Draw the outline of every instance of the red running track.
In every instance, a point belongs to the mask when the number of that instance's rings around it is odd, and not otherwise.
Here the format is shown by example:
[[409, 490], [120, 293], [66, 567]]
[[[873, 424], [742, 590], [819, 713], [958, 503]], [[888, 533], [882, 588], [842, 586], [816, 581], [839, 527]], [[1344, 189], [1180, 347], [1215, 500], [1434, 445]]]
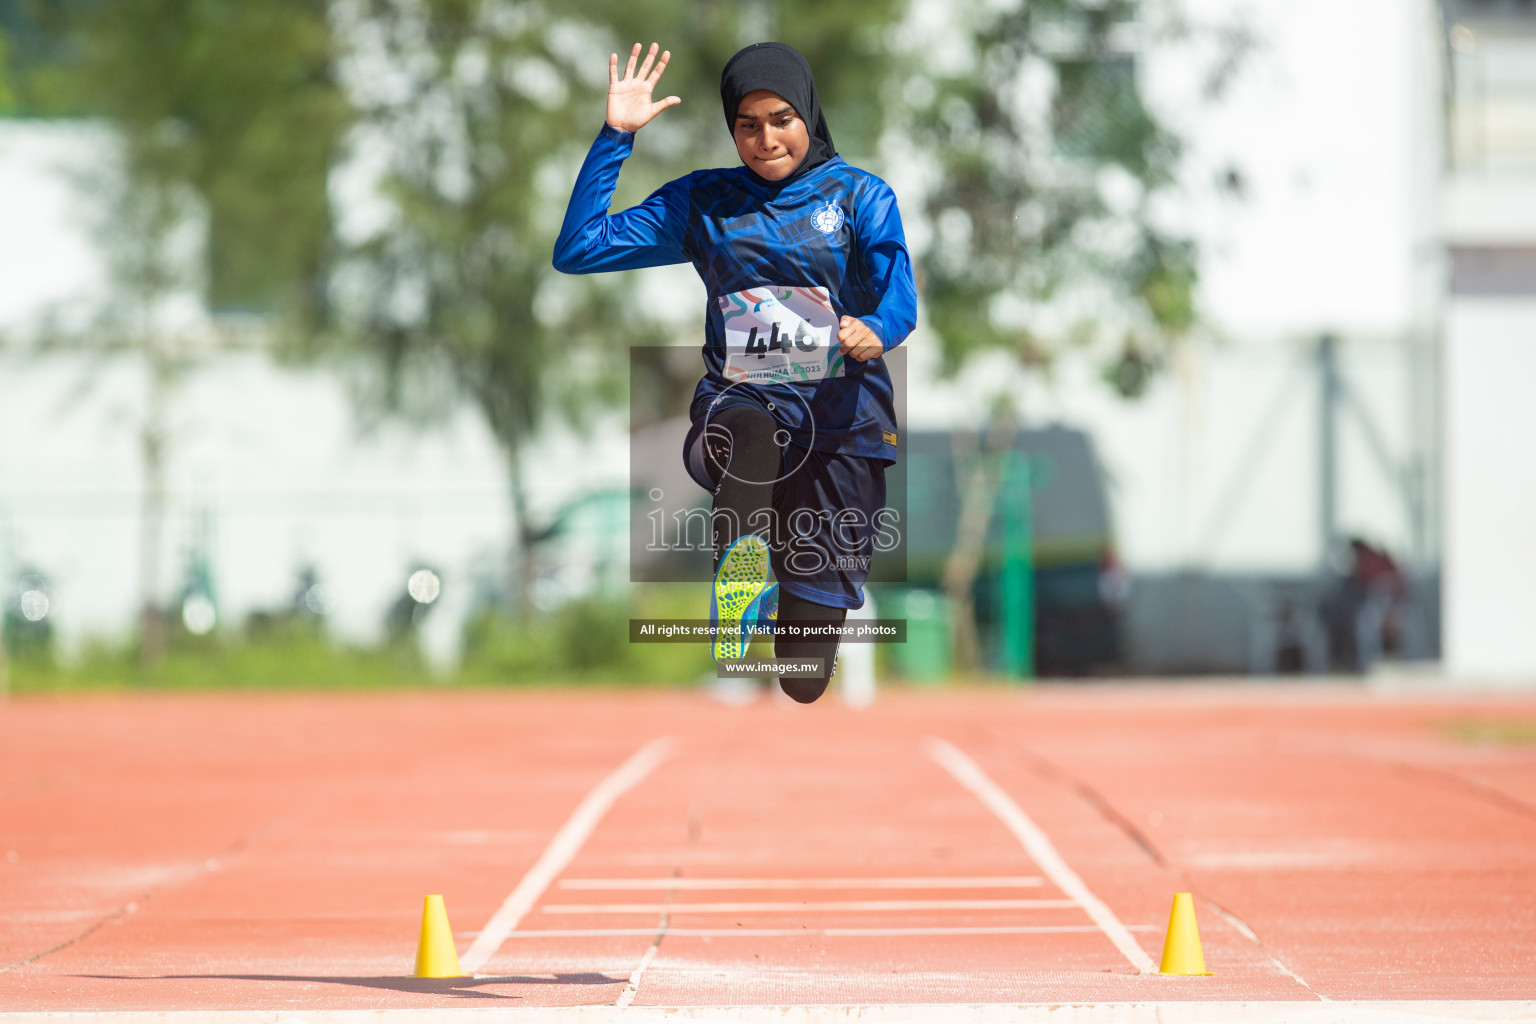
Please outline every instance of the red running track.
[[[689, 693], [421, 693], [410, 695], [216, 695], [14, 699], [0, 707], [0, 1010], [353, 1010], [371, 1008], [1240, 1001], [1536, 999], [1536, 745], [1476, 745], [1457, 738], [1455, 722], [1536, 722], [1533, 698], [1377, 697], [1358, 689], [1128, 686], [886, 694], [868, 711], [769, 702], [733, 709]], [[475, 977], [442, 981], [410, 979], [422, 896], [443, 893], [462, 955], [486, 956]], [[1137, 969], [1157, 961], [1173, 893], [1193, 891], [1210, 978], [1168, 978]], [[475, 939], [542, 856], [549, 884], [524, 883], [528, 904], [501, 942]], [[605, 807], [602, 783], [645, 747], [658, 763], [637, 768]], [[1046, 849], [1021, 843], [1019, 819], [1042, 835]], [[570, 820], [586, 799], [590, 829]]]

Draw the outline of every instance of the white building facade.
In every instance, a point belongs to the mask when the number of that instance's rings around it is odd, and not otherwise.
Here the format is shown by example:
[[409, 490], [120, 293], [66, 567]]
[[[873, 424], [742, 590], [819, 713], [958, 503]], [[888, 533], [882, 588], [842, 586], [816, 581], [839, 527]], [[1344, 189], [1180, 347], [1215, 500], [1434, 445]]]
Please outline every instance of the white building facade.
[[1447, 673], [1456, 678], [1536, 684], [1536, 410], [1536, 160], [1536, 5], [1529, 0], [1446, 0], [1450, 54], [1450, 157], [1444, 197], [1444, 239], [1450, 266], [1450, 292], [1444, 328], [1445, 547], [1444, 644]]

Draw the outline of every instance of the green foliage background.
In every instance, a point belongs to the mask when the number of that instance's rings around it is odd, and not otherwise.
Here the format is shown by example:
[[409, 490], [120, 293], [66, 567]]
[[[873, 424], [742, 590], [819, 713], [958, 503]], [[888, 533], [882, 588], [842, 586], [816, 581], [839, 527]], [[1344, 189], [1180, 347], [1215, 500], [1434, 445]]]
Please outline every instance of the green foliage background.
[[55, 693], [85, 691], [236, 689], [379, 689], [433, 686], [678, 685], [714, 674], [707, 647], [695, 644], [629, 644], [629, 618], [697, 618], [697, 586], [655, 585], [636, 587], [626, 598], [603, 596], [574, 601], [553, 610], [510, 618], [485, 611], [470, 622], [461, 664], [449, 674], [433, 673], [411, 638], [376, 648], [351, 647], [327, 640], [316, 621], [296, 618], [276, 622], [259, 631], [197, 637], [178, 629], [170, 638], [164, 661], [150, 670], [141, 664], [133, 644], [93, 644], [67, 662], [58, 661], [46, 647], [16, 647], [11, 667], [11, 689], [17, 693]]
[[332, 222], [327, 183], [353, 112], [332, 74], [334, 45], [324, 0], [264, 0], [256, 4], [223, 0], [56, 0], [29, 3], [32, 49], [21, 65], [21, 92], [27, 109], [36, 116], [88, 116], [108, 119], [121, 137], [130, 190], [185, 193], [205, 214], [207, 223], [205, 295], [213, 309], [312, 314], [321, 297], [332, 249]]

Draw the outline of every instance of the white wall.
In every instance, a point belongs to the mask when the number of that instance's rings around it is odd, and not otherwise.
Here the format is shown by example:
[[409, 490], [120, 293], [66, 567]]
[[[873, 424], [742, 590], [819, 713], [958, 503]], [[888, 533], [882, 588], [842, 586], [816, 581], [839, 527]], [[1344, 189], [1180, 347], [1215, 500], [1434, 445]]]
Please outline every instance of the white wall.
[[[167, 463], [170, 495], [159, 574], [163, 601], [178, 594], [201, 515], [212, 524], [212, 567], [223, 622], [239, 623], [249, 612], [286, 606], [302, 565], [313, 564], [336, 599], [329, 626], [341, 638], [364, 642], [379, 637], [385, 612], [418, 562], [432, 565], [444, 578], [442, 605], [428, 620], [428, 641], [440, 658], [451, 660], [477, 581], [501, 582], [513, 522], [504, 463], [497, 444], [472, 406], [462, 404], [437, 423], [421, 426], [360, 416], [336, 367], [284, 367], [262, 352], [224, 352], [205, 356], [171, 395]], [[131, 629], [138, 596], [138, 537], [142, 475], [137, 443], [146, 393], [143, 365], [132, 356], [0, 356], [0, 580], [29, 565], [49, 578], [53, 621], [67, 651], [89, 636], [121, 637]], [[562, 432], [529, 453], [533, 514], [541, 520], [587, 489], [625, 481], [624, 442], [617, 423], [600, 423], [597, 435], [618, 439], [617, 450]]]
[[1448, 318], [1445, 356], [1446, 448], [1445, 656], [1448, 669], [1458, 677], [1518, 679], [1536, 685], [1536, 405], [1531, 388], [1536, 380], [1536, 300], [1462, 299], [1456, 301]]
[[[161, 599], [169, 604], [180, 590], [202, 516], [210, 523], [213, 579], [223, 621], [237, 623], [252, 611], [286, 606], [302, 564], [314, 564], [336, 601], [330, 620], [337, 634], [358, 641], [378, 636], [384, 612], [417, 560], [440, 568], [447, 616], [466, 599], [474, 572], [497, 570], [507, 537], [508, 503], [495, 446], [476, 417], [464, 411], [436, 429], [414, 430], [396, 423], [365, 431], [335, 374], [280, 368], [261, 353], [228, 353], [207, 358], [187, 375], [170, 400], [167, 475], [170, 494], [158, 573]], [[140, 497], [143, 479], [138, 440], [146, 392], [143, 365], [131, 356], [59, 355], [27, 358], [0, 356], [0, 562], [0, 575], [31, 565], [49, 578], [53, 620], [66, 649], [90, 635], [117, 636], [129, 630], [138, 598]]]
[[[1536, 379], [1536, 280], [1478, 272], [1483, 258], [1502, 248], [1518, 267], [1521, 251], [1536, 249], [1536, 170], [1520, 156], [1521, 137], [1505, 132], [1504, 159], [1492, 158], [1480, 143], [1464, 148], [1444, 190], [1442, 210], [1444, 240], [1462, 264], [1452, 286], [1444, 338], [1445, 488], [1446, 495], [1444, 621], [1445, 663], [1453, 677], [1536, 686], [1536, 471], [1536, 408], [1531, 385]], [[1462, 140], [1473, 140], [1501, 116], [1530, 123], [1536, 104], [1527, 69], [1536, 66], [1536, 35], [1489, 30], [1475, 23], [1475, 32], [1463, 27], [1457, 60], [1465, 83], [1456, 107], [1474, 131]]]
[[108, 146], [99, 127], [89, 123], [0, 122], [0, 332], [12, 336], [29, 333], [49, 318], [71, 328], [81, 327], [106, 293], [106, 266], [92, 240], [93, 212], [81, 196], [87, 191], [83, 178], [86, 168], [101, 165]]
[[[1320, 561], [1318, 378], [1311, 343], [1300, 340], [1271, 346], [1193, 347], [1155, 379], [1145, 395], [1131, 403], [1119, 399], [1099, 377], [1100, 365], [1091, 358], [1069, 353], [1047, 377], [1017, 374], [1001, 360], [977, 366], [953, 384], [913, 386], [911, 428], [928, 429], [970, 420], [984, 403], [976, 396], [999, 389], [1011, 392], [1031, 422], [1059, 421], [1090, 430], [1104, 465], [1122, 557], [1136, 571], [1190, 568], [1244, 572], [1307, 573]], [[1357, 425], [1344, 412], [1339, 434], [1339, 527], [1406, 557], [1414, 547], [1408, 507], [1391, 469], [1382, 467]], [[1347, 343], [1340, 357], [1343, 375], [1397, 459], [1408, 455], [1413, 416], [1406, 398], [1408, 370], [1399, 344], [1370, 338]], [[926, 357], [913, 350], [914, 379], [922, 378]]]
[[[1204, 312], [1239, 339], [1282, 337], [1332, 329], [1344, 334], [1388, 335], [1414, 326], [1418, 273], [1435, 239], [1437, 211], [1433, 187], [1440, 166], [1435, 114], [1439, 101], [1435, 4], [1429, 0], [1182, 0], [1174, 5], [1198, 27], [1189, 45], [1150, 52], [1144, 75], [1158, 115], [1189, 141], [1185, 174], [1204, 251], [1201, 298]], [[1215, 46], [1199, 27], [1230, 23], [1247, 24], [1256, 41], [1220, 103], [1203, 100], [1199, 92]], [[1217, 172], [1235, 166], [1247, 185], [1246, 199], [1237, 203], [1205, 198]]]
[[[211, 522], [214, 580], [224, 625], [290, 601], [300, 566], [312, 563], [335, 597], [330, 629], [348, 641], [374, 640], [411, 567], [425, 561], [443, 573], [441, 606], [427, 619], [427, 644], [440, 660], [452, 661], [476, 577], [501, 577], [513, 526], [504, 458], [472, 404], [464, 403], [426, 425], [362, 416], [349, 395], [348, 366], [282, 367], [263, 351], [223, 349], [194, 294], [176, 294], [161, 320], [203, 345], [171, 399], [167, 462], [170, 493], [159, 572], [161, 600], [170, 602], [181, 587], [199, 516]], [[96, 228], [105, 211], [99, 187], [113, 160], [109, 138], [96, 123], [0, 122], [0, 586], [26, 565], [50, 580], [51, 619], [67, 653], [89, 636], [122, 637], [132, 629], [137, 603], [142, 467], [138, 447], [147, 389], [143, 364], [132, 356], [33, 351], [35, 338], [53, 329], [77, 333], [96, 322], [108, 300], [108, 272]], [[628, 479], [622, 416], [598, 420], [587, 437], [557, 429], [527, 452], [531, 513], [541, 523], [574, 496]]]

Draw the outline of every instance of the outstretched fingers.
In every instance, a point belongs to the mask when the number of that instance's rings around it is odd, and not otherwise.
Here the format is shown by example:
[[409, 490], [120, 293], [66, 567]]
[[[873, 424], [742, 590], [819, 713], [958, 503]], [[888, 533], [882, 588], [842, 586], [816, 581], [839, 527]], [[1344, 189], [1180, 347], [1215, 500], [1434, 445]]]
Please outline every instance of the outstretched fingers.
[[658, 52], [658, 44], [653, 42], [650, 47], [644, 61], [641, 65], [638, 72], [638, 77], [644, 79], [649, 77]]
[[670, 59], [670, 51], [662, 51], [659, 59], [650, 75], [649, 82], [652, 87], [657, 84]]
[[632, 47], [622, 77], [619, 72], [619, 58], [617, 53], [610, 53], [607, 123], [619, 130], [634, 132], [646, 124], [658, 113], [681, 102], [680, 97], [670, 96], [658, 102], [652, 100], [653, 92], [671, 57], [670, 51], [662, 51], [657, 43], [653, 42], [637, 70], [636, 64], [641, 59], [642, 45], [637, 43]]

